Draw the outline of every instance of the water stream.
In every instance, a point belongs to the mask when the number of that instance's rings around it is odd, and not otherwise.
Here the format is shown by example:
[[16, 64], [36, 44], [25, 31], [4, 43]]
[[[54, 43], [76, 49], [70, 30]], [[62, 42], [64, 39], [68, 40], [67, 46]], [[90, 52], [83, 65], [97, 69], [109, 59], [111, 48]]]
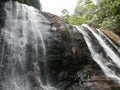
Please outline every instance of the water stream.
[[[2, 35], [3, 35], [5, 40], [7, 43], [9, 51], [7, 58], [7, 64], [5, 68], [8, 71], [4, 73], [4, 79], [2, 82], [2, 84], [3, 90], [54, 90], [54, 88], [50, 87], [48, 82], [47, 69], [46, 63], [47, 65], [46, 56], [46, 49], [45, 40], [46, 40], [48, 35], [49, 35], [48, 31], [50, 28], [50, 26], [46, 24], [46, 25], [43, 23], [48, 23], [49, 25], [49, 22], [43, 15], [38, 12], [40, 11], [30, 6], [16, 2], [15, 2], [10, 1], [5, 4], [6, 17], [5, 24], [2, 30]], [[5, 66], [1, 64], [1, 66], [2, 66], [4, 67]]]
[[[96, 61], [101, 68], [105, 74], [107, 76], [113, 79], [115, 82], [120, 83], [119, 71], [120, 65], [120, 53], [117, 55], [115, 51], [114, 51], [110, 45], [108, 45], [106, 41], [104, 40], [106, 39], [104, 39], [100, 36], [104, 34], [97, 34], [97, 32], [96, 32], [87, 25], [83, 24], [84, 25], [77, 27], [79, 26], [76, 26], [77, 30], [81, 33], [82, 33], [86, 42], [91, 53], [92, 58]], [[108, 39], [110, 43], [112, 43], [113, 47], [117, 48], [118, 50], [119, 52], [119, 50], [115, 44], [114, 44], [107, 38], [108, 37], [104, 35], [104, 38]], [[101, 33], [100, 30], [99, 33]]]

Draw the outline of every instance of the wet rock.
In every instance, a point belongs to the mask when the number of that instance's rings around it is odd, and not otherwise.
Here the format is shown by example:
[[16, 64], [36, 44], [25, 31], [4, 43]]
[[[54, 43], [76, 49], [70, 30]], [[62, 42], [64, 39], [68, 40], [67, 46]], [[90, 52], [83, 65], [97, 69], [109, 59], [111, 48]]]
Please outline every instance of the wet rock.
[[106, 30], [102, 30], [107, 36], [120, 46], [120, 37], [116, 34], [111, 31]]
[[0, 3], [0, 27], [1, 29], [4, 25], [4, 21], [6, 16], [4, 8], [4, 3]]
[[[60, 88], [62, 90], [110, 90], [112, 84], [113, 86], [117, 83], [114, 83], [111, 79], [106, 77], [103, 73], [101, 69], [91, 57], [91, 56], [85, 41], [83, 38], [82, 34], [78, 32], [75, 28], [71, 26], [66, 23], [60, 18], [58, 16], [43, 12], [43, 15], [52, 23], [51, 28], [54, 27], [57, 29], [55, 30], [50, 30], [51, 34], [52, 32], [52, 37], [48, 40], [50, 44], [47, 46], [48, 50], [48, 69], [50, 81], [54, 87]], [[96, 45], [97, 51], [100, 52], [104, 52], [103, 48], [100, 48], [100, 47]], [[95, 37], [92, 37], [93, 41], [93, 43], [99, 43], [93, 38]]]
[[[43, 12], [44, 16], [54, 25], [51, 27], [56, 27], [57, 30], [53, 32], [53, 31], [50, 30], [51, 34], [52, 33], [52, 37], [48, 40], [49, 44], [47, 44], [47, 48], [48, 54], [47, 58], [48, 62], [48, 70], [49, 74], [50, 82], [52, 82], [52, 85], [63, 90], [79, 90], [81, 87], [81, 90], [87, 90], [88, 86], [85, 87], [84, 85], [84, 81], [87, 80], [86, 76], [92, 76], [92, 74], [90, 74], [88, 68], [86, 67], [90, 67], [92, 69], [93, 65], [94, 66], [100, 70], [101, 72], [101, 70], [97, 64], [92, 59], [90, 53], [83, 37], [81, 33], [79, 33], [77, 29], [72, 26], [68, 25], [68, 24], [63, 22], [62, 19], [57, 16], [47, 13]], [[80, 72], [83, 75], [79, 75]], [[74, 88], [74, 89], [72, 88], [73, 86]], [[90, 90], [89, 88], [88, 90]]]

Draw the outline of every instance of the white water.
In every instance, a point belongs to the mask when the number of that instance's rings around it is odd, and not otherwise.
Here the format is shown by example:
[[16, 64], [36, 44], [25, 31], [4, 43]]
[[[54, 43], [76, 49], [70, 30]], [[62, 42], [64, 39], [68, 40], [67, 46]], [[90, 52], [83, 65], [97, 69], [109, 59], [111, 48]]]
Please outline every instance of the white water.
[[[5, 25], [2, 30], [2, 34], [3, 34], [5, 40], [9, 46], [10, 52], [8, 64], [7, 68], [11, 70], [12, 70], [10, 74], [6, 75], [5, 81], [3, 81], [2, 88], [3, 86], [4, 90], [31, 90], [31, 86], [30, 85], [29, 80], [27, 80], [27, 77], [30, 74], [35, 74], [34, 78], [36, 78], [36, 81], [39, 83], [39, 90], [54, 90], [56, 89], [52, 87], [47, 83], [47, 85], [43, 85], [41, 79], [41, 78], [39, 75], [40, 68], [37, 61], [34, 61], [33, 66], [34, 64], [35, 71], [32, 73], [28, 73], [28, 75], [27, 76], [25, 72], [23, 75], [19, 75], [17, 68], [16, 70], [16, 65], [18, 65], [18, 67], [22, 69], [23, 73], [24, 71], [26, 62], [26, 49], [27, 45], [31, 44], [34, 50], [35, 50], [35, 54], [34, 57], [38, 57], [39, 53], [38, 49], [38, 45], [40, 49], [41, 47], [41, 51], [40, 51], [42, 55], [41, 56], [40, 61], [46, 64], [46, 46], [44, 41], [46, 36], [44, 35], [49, 35], [47, 31], [50, 29], [50, 26], [42, 24], [44, 23], [48, 23], [49, 25], [49, 21], [43, 16], [39, 12], [39, 11], [34, 8], [17, 2], [13, 3], [14, 2], [10, 1], [5, 4], [6, 17], [5, 24]], [[37, 90], [38, 90], [38, 89], [34, 89]], [[31, 62], [30, 60], [29, 62]], [[47, 80], [45, 81], [47, 82]]]
[[[120, 60], [119, 56], [117, 56], [115, 52], [111, 49], [112, 48], [108, 46], [110, 45], [106, 45], [108, 44], [98, 35], [96, 35], [98, 34], [94, 32], [90, 27], [86, 25], [82, 25], [83, 27], [80, 27], [76, 26], [76, 27], [80, 33], [82, 33], [86, 42], [91, 53], [92, 58], [96, 61], [101, 68], [105, 74], [107, 76], [114, 80], [116, 82], [120, 84], [120, 78], [118, 74], [117, 76], [117, 74], [113, 69], [109, 67], [109, 65], [113, 67], [114, 67], [114, 66], [114, 62], [116, 64], [115, 67], [116, 67], [120, 68]], [[99, 43], [105, 51], [107, 55], [108, 56], [110, 57], [112, 61], [109, 60], [104, 57], [102, 52], [100, 53], [98, 53], [92, 44], [91, 39], [92, 41], [90, 34], [89, 36], [88, 31], [92, 33], [95, 37]], [[84, 30], [83, 26], [84, 27], [88, 29], [86, 30]]]
[[115, 52], [111, 49], [112, 48], [108, 46], [110, 45], [106, 45], [108, 44], [99, 36], [88, 26], [86, 25], [82, 25], [85, 27], [89, 29], [99, 42], [99, 44], [103, 47], [107, 54], [113, 61], [113, 62], [117, 64], [118, 67], [120, 67], [120, 63], [119, 65], [120, 60], [119, 56], [117, 56]]
[[[100, 34], [101, 35], [104, 37], [106, 38], [104, 39], [107, 39], [118, 51], [120, 54], [120, 47], [118, 47], [106, 36], [103, 32], [98, 29], [97, 30]], [[101, 38], [102, 38], [102, 37], [101, 36]]]

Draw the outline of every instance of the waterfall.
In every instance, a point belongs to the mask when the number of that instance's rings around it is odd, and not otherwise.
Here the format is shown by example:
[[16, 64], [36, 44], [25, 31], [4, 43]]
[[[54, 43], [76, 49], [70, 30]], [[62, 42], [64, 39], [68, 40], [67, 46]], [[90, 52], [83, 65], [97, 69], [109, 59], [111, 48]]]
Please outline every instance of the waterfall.
[[101, 37], [101, 39], [102, 37], [104, 41], [105, 40], [109, 42], [109, 44], [111, 44], [112, 46], [111, 49], [112, 47], [116, 49], [117, 50], [115, 51], [120, 53], [120, 47], [115, 45], [103, 32], [101, 30], [97, 29], [98, 32]]
[[[119, 52], [120, 50], [109, 38], [108, 40], [108, 37], [104, 35], [101, 31], [97, 30], [96, 31], [92, 29], [87, 25], [83, 24], [82, 26], [76, 26], [77, 30], [81, 33], [82, 33], [86, 42], [91, 53], [92, 58], [94, 59], [101, 68], [105, 74], [107, 76], [114, 80], [116, 82], [120, 84], [119, 69], [120, 69], [120, 52]], [[114, 48], [118, 50], [119, 51], [117, 51], [119, 54], [115, 54], [117, 53], [112, 49]], [[112, 43], [112, 46], [107, 43], [108, 41], [111, 45]], [[104, 36], [104, 40], [103, 38]]]
[[7, 52], [8, 54], [4, 57], [1, 58], [1, 65], [0, 65], [4, 71], [4, 73], [2, 73], [3, 79], [1, 82], [2, 85], [1, 86], [3, 90], [55, 90], [55, 88], [51, 87], [50, 87], [48, 78], [47, 73], [47, 68], [46, 64], [47, 64], [46, 52], [46, 48], [45, 41], [49, 35], [49, 34], [48, 30], [51, 28], [49, 24], [50, 22], [36, 9], [30, 6], [16, 2], [14, 2], [10, 1], [5, 4], [5, 9], [4, 7], [6, 14], [5, 24], [4, 27], [2, 29], [2, 34], [5, 41], [5, 43], [1, 46], [3, 47], [2, 51], [2, 55], [3, 57], [6, 49], [5, 45], [7, 44]]
[[[95, 30], [84, 24], [81, 26], [76, 26], [74, 27], [65, 23], [58, 17], [49, 13], [43, 12], [40, 11], [31, 6], [17, 2], [17, 1], [10, 0], [7, 2], [5, 2], [4, 8], [5, 16], [4, 25], [0, 29], [0, 90], [78, 90], [82, 89], [86, 90], [87, 86], [89, 88], [89, 85], [86, 83], [88, 79], [88, 75], [92, 68], [95, 68], [91, 65], [96, 62], [99, 66], [103, 70], [104, 74], [119, 84], [120, 84], [120, 47], [118, 46], [102, 32], [99, 29]], [[91, 52], [91, 58], [89, 54], [90, 54]], [[88, 70], [86, 69], [91, 68]], [[100, 82], [95, 82], [98, 83]], [[91, 84], [94, 85], [96, 84]]]

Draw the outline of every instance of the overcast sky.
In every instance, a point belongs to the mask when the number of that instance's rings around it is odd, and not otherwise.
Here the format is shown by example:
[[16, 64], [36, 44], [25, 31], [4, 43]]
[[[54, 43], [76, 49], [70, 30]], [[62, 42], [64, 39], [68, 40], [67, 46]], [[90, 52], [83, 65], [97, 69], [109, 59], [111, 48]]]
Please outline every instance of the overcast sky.
[[74, 9], [78, 0], [40, 0], [40, 1], [42, 5], [42, 10], [45, 11], [58, 15], [61, 15], [61, 11], [64, 9], [67, 9], [70, 13], [71, 15], [74, 11]]

